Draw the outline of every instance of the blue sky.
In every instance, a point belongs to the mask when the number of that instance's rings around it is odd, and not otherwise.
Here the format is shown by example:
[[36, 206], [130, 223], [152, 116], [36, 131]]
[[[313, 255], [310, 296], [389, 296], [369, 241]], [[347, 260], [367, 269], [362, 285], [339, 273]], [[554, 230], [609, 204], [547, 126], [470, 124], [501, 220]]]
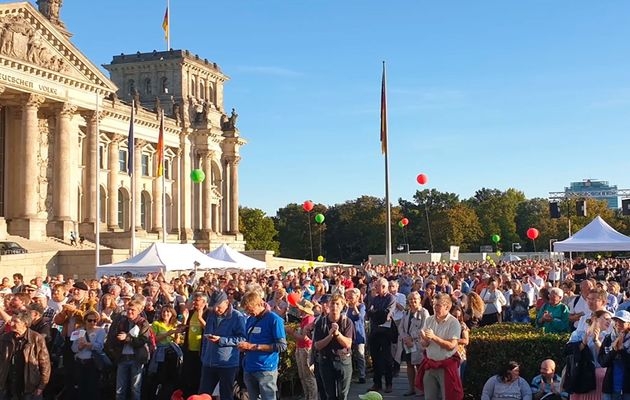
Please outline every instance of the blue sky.
[[[332, 206], [364, 194], [384, 197], [384, 162], [379, 143], [379, 122], [381, 62], [387, 61], [391, 199], [411, 199], [417, 189], [429, 188], [456, 193], [467, 199], [480, 187], [522, 189], [528, 198], [547, 197], [549, 191], [560, 191], [572, 181], [590, 178], [607, 180], [623, 189], [630, 187], [628, 168], [630, 112], [630, 1], [491, 1], [249, 0], [171, 0], [171, 48], [187, 49], [217, 63], [231, 79], [225, 87], [225, 109], [237, 108], [241, 135], [250, 142], [242, 150], [240, 177], [241, 205], [262, 209], [271, 215], [288, 203], [308, 200]], [[129, 0], [89, 1], [65, 0], [60, 16], [74, 36], [73, 41], [96, 65], [109, 63], [113, 55], [165, 49], [161, 24], [167, 1]], [[414, 179], [420, 172], [428, 175], [429, 183], [421, 188]]]

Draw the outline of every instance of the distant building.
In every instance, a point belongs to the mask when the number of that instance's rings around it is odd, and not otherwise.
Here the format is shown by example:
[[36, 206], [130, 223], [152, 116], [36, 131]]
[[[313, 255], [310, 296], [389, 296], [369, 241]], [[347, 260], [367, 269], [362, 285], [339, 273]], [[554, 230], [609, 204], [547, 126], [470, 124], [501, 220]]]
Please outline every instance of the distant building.
[[568, 196], [570, 194], [574, 196], [584, 192], [584, 197], [588, 197], [606, 201], [609, 209], [615, 209], [619, 208], [618, 196], [617, 193], [617, 185], [611, 186], [608, 181], [586, 179], [579, 182], [571, 182], [569, 187], [565, 187], [565, 192]]

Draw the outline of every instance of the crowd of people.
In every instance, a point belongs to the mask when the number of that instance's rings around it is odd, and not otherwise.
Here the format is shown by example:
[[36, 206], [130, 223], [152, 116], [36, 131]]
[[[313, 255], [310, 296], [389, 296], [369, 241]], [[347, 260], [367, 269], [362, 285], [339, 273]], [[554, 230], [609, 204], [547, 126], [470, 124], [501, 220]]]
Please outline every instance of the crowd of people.
[[[289, 339], [296, 344], [295, 360], [305, 400], [346, 400], [353, 379], [372, 393], [391, 393], [401, 364], [406, 365], [407, 390], [399, 395], [443, 400], [462, 399], [470, 330], [500, 322], [533, 323], [546, 332], [572, 332], [567, 348], [567, 366], [561, 375], [555, 364], [566, 360], [541, 360], [540, 373], [530, 383], [520, 377], [518, 361], [510, 361], [484, 384], [482, 399], [568, 399], [630, 399], [630, 298], [627, 260], [605, 259], [586, 261], [577, 258], [574, 263], [530, 260], [509, 263], [467, 262], [370, 265], [289, 270], [260, 270], [236, 272], [198, 271], [171, 277], [158, 272], [137, 278], [130, 274], [79, 281], [61, 276], [36, 277], [26, 282], [20, 273], [2, 279], [0, 294], [0, 399], [62, 398], [171, 399], [208, 393], [226, 400], [246, 395], [264, 400], [276, 398], [280, 353], [286, 351]], [[366, 382], [369, 359], [372, 370], [370, 388]]]

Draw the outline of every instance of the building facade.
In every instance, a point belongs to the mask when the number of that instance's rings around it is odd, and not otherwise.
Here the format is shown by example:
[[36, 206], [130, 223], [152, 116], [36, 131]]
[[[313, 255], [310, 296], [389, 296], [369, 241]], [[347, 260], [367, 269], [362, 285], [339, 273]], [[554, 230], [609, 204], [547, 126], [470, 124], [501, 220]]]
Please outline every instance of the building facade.
[[[60, 0], [38, 0], [38, 9], [29, 3], [0, 4], [0, 233], [38, 240], [55, 237], [66, 240], [71, 230], [93, 241], [98, 228], [102, 244], [117, 248], [129, 248], [132, 229], [141, 240], [160, 240], [164, 227], [169, 241], [195, 242], [204, 248], [214, 248], [224, 241], [241, 248], [243, 244], [238, 228], [238, 170], [241, 146], [245, 144], [236, 126], [237, 115], [233, 108], [228, 116], [223, 104], [223, 85], [228, 79], [215, 64], [184, 51], [141, 53], [117, 56], [105, 67], [111, 74], [107, 77], [71, 43], [69, 34], [59, 18]], [[157, 175], [157, 147], [160, 117], [164, 114], [164, 182]], [[190, 174], [193, 169], [203, 169], [206, 179], [200, 183], [191, 182]], [[135, 143], [128, 142], [133, 103], [135, 113], [133, 128]], [[134, 150], [134, 166], [127, 165], [131, 145]]]
[[586, 197], [594, 198], [594, 199], [606, 201], [610, 209], [619, 209], [619, 198], [617, 193], [618, 189], [617, 185], [610, 185], [608, 181], [590, 179], [586, 179], [579, 182], [571, 182], [569, 187], [565, 187], [565, 193], [574, 196], [579, 196], [582, 194]]

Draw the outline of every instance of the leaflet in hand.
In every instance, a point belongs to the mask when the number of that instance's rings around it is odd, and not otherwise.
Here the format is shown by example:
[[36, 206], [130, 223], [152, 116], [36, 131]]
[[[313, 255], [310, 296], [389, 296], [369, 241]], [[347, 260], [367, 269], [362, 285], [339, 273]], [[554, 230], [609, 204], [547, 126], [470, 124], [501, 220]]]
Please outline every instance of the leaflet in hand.
[[134, 325], [133, 328], [130, 329], [128, 333], [129, 333], [129, 335], [135, 338], [137, 338], [140, 332], [140, 328], [136, 325]]
[[70, 341], [75, 341], [85, 336], [86, 331], [82, 329], [80, 329], [72, 332], [70, 337]]

